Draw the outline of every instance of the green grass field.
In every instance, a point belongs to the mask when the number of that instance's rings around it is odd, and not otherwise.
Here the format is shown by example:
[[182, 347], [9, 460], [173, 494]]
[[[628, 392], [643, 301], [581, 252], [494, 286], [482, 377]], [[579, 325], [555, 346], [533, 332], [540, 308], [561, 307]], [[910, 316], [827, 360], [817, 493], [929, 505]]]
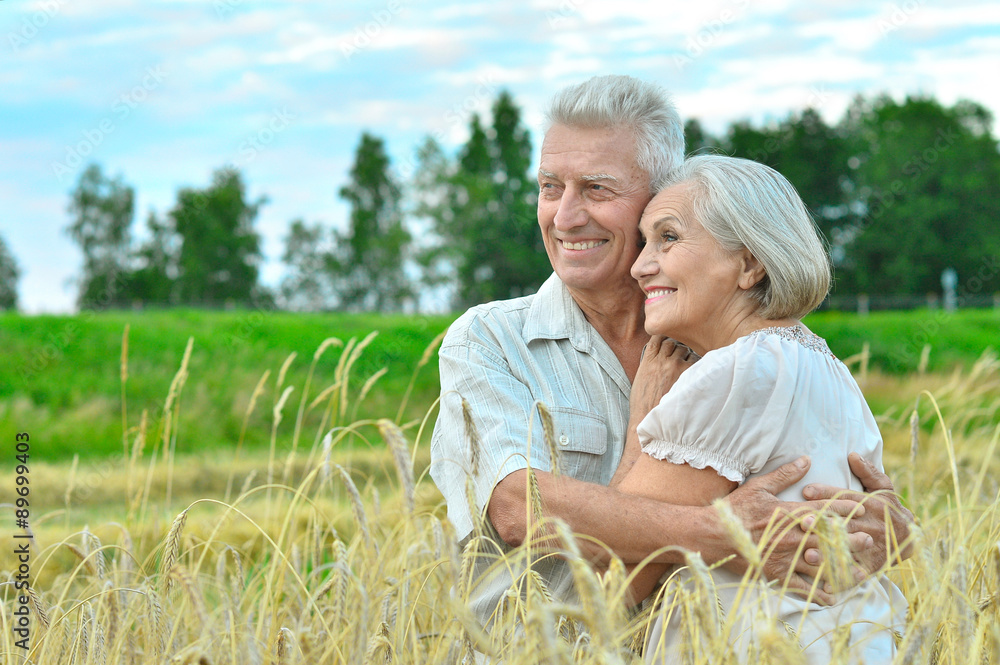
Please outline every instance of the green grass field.
[[[455, 316], [393, 316], [231, 311], [174, 310], [170, 311], [85, 313], [74, 316], [25, 316], [8, 313], [0, 315], [0, 424], [7, 431], [35, 431], [35, 454], [49, 461], [103, 456], [123, 450], [121, 396], [125, 395], [127, 428], [137, 427], [145, 410], [151, 426], [159, 426], [167, 395], [179, 369], [189, 337], [193, 342], [186, 379], [175, 409], [178, 453], [225, 449], [237, 444], [244, 429], [247, 450], [268, 446], [270, 410], [286, 386], [295, 386], [288, 403], [297, 406], [315, 353], [327, 337], [339, 339], [316, 362], [309, 400], [335, 382], [339, 363], [351, 357], [343, 351], [353, 338], [358, 344], [373, 332], [378, 332], [351, 366], [347, 391], [354, 396], [368, 379], [384, 368], [364, 398], [341, 415], [342, 422], [375, 417], [395, 417], [408, 386], [414, 381], [401, 421], [423, 418], [439, 394], [436, 353], [418, 368], [422, 355]], [[868, 368], [899, 376], [916, 370], [947, 371], [958, 366], [968, 367], [988, 348], [996, 348], [1000, 339], [1000, 310], [968, 310], [953, 314], [925, 310], [905, 312], [876, 312], [866, 317], [836, 312], [815, 312], [805, 322], [826, 339], [837, 356], [860, 362], [858, 354], [868, 345]], [[270, 372], [246, 429], [243, 422], [254, 390], [264, 373]], [[127, 377], [122, 390], [122, 345], [127, 325]], [[281, 390], [276, 389], [279, 373], [292, 353]], [[920, 360], [926, 346], [931, 350], [922, 369]]]
[[347, 391], [355, 396], [366, 380], [385, 368], [361, 404], [343, 416], [349, 420], [396, 414], [402, 397], [413, 378], [412, 396], [402, 419], [422, 418], [439, 392], [435, 357], [413, 377], [417, 365], [427, 346], [448, 326], [452, 317], [390, 316], [179, 310], [175, 311], [86, 313], [76, 316], [0, 315], [0, 423], [4, 428], [34, 431], [37, 456], [50, 460], [100, 456], [122, 451], [122, 351], [124, 331], [128, 325], [127, 374], [124, 390], [129, 428], [137, 426], [145, 409], [153, 426], [158, 423], [189, 339], [193, 340], [185, 384], [177, 402], [178, 453], [223, 449], [237, 445], [251, 396], [265, 372], [269, 374], [248, 427], [245, 445], [252, 449], [268, 444], [268, 429], [258, 425], [271, 419], [271, 407], [283, 391], [276, 388], [281, 369], [293, 353], [284, 376], [284, 386], [296, 386], [288, 401], [297, 406], [315, 353], [327, 338], [337, 338], [316, 363], [309, 400], [333, 383], [346, 346], [360, 343], [373, 332], [378, 332], [352, 365]]

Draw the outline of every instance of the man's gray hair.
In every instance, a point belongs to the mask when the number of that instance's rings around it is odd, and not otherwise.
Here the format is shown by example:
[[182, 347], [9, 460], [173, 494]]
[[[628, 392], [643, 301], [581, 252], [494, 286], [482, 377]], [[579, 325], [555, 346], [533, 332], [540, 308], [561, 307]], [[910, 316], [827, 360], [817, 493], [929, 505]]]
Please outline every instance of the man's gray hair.
[[564, 88], [554, 96], [547, 114], [546, 131], [554, 125], [590, 128], [628, 128], [634, 135], [637, 165], [650, 177], [651, 192], [658, 191], [667, 174], [682, 162], [684, 155], [684, 131], [678, 112], [668, 94], [659, 85], [622, 75], [596, 76], [582, 83]]
[[774, 169], [755, 161], [719, 155], [701, 155], [690, 157], [669, 175], [663, 187], [685, 183], [694, 186], [690, 192], [694, 216], [725, 250], [736, 251], [745, 248], [763, 265], [767, 275], [749, 292], [760, 304], [757, 313], [765, 319], [801, 318], [813, 310], [823, 301], [830, 287], [831, 274], [829, 258], [817, 226], [797, 192], [788, 180]]

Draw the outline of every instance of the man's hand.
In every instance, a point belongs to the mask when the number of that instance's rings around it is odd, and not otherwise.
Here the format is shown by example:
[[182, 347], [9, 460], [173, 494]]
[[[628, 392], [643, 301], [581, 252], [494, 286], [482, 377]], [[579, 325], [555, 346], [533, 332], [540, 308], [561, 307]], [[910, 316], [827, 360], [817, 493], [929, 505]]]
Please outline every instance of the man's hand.
[[[810, 468], [808, 457], [802, 457], [767, 474], [753, 478], [732, 492], [725, 500], [757, 544], [767, 539], [763, 572], [768, 579], [787, 584], [789, 590], [811, 595], [815, 602], [831, 604], [835, 597], [826, 589], [816, 587], [803, 576], [817, 577], [818, 565], [809, 564], [803, 557], [803, 552], [818, 547], [818, 538], [815, 534], [807, 535], [790, 523], [805, 512], [825, 510], [843, 517], [865, 513], [866, 509], [855, 500], [848, 498], [800, 503], [780, 501], [776, 495], [800, 480]], [[848, 535], [849, 548], [857, 557], [872, 547], [872, 536], [859, 530]], [[741, 556], [726, 564], [727, 569], [740, 573], [745, 572], [748, 564]]]
[[[856, 553], [856, 559], [868, 574], [872, 574], [883, 568], [887, 562], [909, 558], [913, 552], [909, 529], [914, 522], [913, 514], [902, 505], [888, 476], [857, 453], [851, 453], [848, 459], [851, 470], [858, 477], [865, 489], [866, 493], [853, 492], [823, 484], [811, 484], [803, 488], [803, 496], [810, 500], [827, 500], [835, 498], [860, 503], [865, 507], [863, 512], [852, 515], [848, 523], [848, 529], [853, 535], [866, 534], [873, 540], [873, 546], [860, 553]], [[810, 565], [818, 565], [822, 559], [819, 551], [811, 548], [804, 553], [804, 560]]]

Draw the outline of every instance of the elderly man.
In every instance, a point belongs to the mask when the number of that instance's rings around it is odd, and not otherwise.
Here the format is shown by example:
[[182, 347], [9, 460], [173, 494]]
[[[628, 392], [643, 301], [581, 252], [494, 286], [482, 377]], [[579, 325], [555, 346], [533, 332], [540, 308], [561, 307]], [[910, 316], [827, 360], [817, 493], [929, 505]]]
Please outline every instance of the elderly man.
[[[528, 467], [534, 471], [545, 515], [563, 519], [575, 533], [588, 535], [579, 545], [596, 563], [609, 559], [605, 544], [627, 563], [636, 563], [667, 545], [700, 551], [708, 562], [736, 553], [712, 507], [677, 506], [619, 493], [609, 487], [636, 426], [688, 365], [687, 349], [644, 333], [642, 293], [628, 271], [638, 255], [638, 219], [664, 175], [683, 160], [683, 130], [676, 111], [660, 88], [629, 77], [608, 75], [563, 90], [553, 99], [539, 163], [538, 222], [554, 273], [533, 296], [475, 306], [453, 323], [440, 349], [441, 395], [440, 411], [432, 439], [432, 477], [446, 499], [449, 517], [461, 539], [469, 539], [481, 519], [481, 532], [491, 539], [477, 570], [485, 572], [498, 551], [508, 552], [528, 538]], [[774, 495], [803, 476], [809, 463], [804, 459], [741, 486], [726, 499], [749, 530], [758, 539], [775, 510], [800, 507], [779, 502]], [[519, 572], [502, 565], [478, 580], [470, 600], [477, 617], [486, 626]], [[851, 546], [873, 565], [886, 561], [883, 514], [869, 505], [868, 518], [852, 520]], [[817, 550], [795, 556], [801, 536], [786, 536], [768, 562], [768, 574], [777, 578], [793, 568], [800, 574], [816, 573]], [[573, 599], [571, 575], [563, 558], [546, 557], [532, 564], [555, 597]], [[893, 488], [888, 478], [852, 457], [852, 468], [869, 491]], [[909, 516], [892, 497], [883, 500], [892, 509], [897, 536], [906, 533]], [[552, 415], [555, 461], [543, 432], [539, 404]], [[805, 498], [818, 500], [832, 497], [836, 488], [809, 487]], [[675, 549], [658, 555], [659, 562], [680, 563], [683, 557]], [[853, 501], [840, 501], [840, 512], [856, 506]]]

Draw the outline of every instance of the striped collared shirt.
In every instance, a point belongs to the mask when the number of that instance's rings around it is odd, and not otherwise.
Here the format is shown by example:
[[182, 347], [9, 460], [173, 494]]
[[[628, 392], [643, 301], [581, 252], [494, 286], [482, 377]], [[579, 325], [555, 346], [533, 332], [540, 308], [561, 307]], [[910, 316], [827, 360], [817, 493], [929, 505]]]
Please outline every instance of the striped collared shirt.
[[[450, 328], [440, 348], [441, 403], [431, 445], [432, 458], [431, 475], [447, 502], [448, 516], [461, 540], [473, 533], [475, 515], [483, 515], [494, 486], [508, 474], [529, 466], [540, 471], [553, 471], [553, 462], [542, 430], [537, 405], [542, 402], [552, 415], [559, 472], [581, 480], [608, 485], [617, 467], [623, 448], [628, 421], [630, 382], [613, 351], [589, 323], [561, 280], [554, 273], [535, 295], [476, 306], [457, 319]], [[472, 599], [479, 619], [487, 625], [499, 600], [514, 580], [507, 571], [481, 579]], [[572, 589], [564, 560], [550, 557], [533, 565], [556, 597], [571, 598]], [[466, 400], [479, 440], [477, 455], [472, 456], [470, 436], [463, 414], [462, 399]], [[505, 553], [509, 549], [485, 518], [483, 529]], [[469, 481], [477, 506], [468, 506]], [[490, 562], [484, 561], [479, 571], [484, 571]]]

